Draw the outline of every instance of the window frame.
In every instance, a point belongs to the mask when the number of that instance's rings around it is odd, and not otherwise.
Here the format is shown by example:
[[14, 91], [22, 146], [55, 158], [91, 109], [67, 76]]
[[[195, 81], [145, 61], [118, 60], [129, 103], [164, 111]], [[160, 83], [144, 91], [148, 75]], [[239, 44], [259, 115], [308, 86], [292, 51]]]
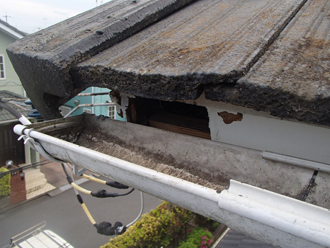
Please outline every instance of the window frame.
[[[0, 68], [0, 80], [2, 80], [6, 79], [5, 64], [5, 56], [2, 54], [0, 54], [0, 65], [2, 64], [2, 68], [1, 70], [1, 65]], [[3, 74], [3, 78], [2, 76]]]
[[[112, 119], [116, 120], [116, 106], [114, 105], [109, 105], [108, 108], [108, 116]], [[110, 115], [110, 113], [113, 113], [113, 115]]]

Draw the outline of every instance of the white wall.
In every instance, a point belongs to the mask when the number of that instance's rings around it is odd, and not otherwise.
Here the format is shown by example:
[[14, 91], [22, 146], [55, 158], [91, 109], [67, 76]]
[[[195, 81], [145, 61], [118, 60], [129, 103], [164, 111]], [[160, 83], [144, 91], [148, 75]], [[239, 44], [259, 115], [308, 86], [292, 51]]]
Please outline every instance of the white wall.
[[[330, 164], [330, 128], [323, 127], [297, 122], [282, 120], [271, 116], [265, 113], [252, 110], [247, 108], [235, 106], [230, 104], [210, 101], [205, 99], [204, 94], [195, 102], [190, 101], [186, 103], [192, 103], [206, 107], [209, 115], [209, 125], [211, 132], [211, 136], [212, 140], [254, 149], [262, 151], [268, 151], [309, 160]], [[236, 121], [230, 124], [225, 124], [217, 112], [227, 111], [236, 115], [238, 111], [244, 115], [242, 121]]]

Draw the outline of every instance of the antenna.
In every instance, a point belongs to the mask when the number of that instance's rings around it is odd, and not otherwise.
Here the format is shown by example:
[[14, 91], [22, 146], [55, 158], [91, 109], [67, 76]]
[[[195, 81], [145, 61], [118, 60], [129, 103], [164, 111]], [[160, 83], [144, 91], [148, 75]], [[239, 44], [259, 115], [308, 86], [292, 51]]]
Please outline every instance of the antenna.
[[6, 21], [7, 24], [8, 22], [8, 17], [12, 17], [10, 16], [8, 16], [6, 11], [6, 15], [2, 17], [5, 17]]

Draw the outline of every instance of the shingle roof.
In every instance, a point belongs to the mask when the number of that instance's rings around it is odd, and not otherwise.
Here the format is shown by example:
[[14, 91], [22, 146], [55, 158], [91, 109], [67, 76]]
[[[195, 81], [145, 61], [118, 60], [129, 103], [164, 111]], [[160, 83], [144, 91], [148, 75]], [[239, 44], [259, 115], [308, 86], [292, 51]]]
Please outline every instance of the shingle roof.
[[60, 117], [58, 107], [74, 96], [78, 92], [90, 86], [106, 87], [137, 96], [163, 100], [196, 100], [204, 91], [206, 99], [224, 102], [263, 111], [277, 117], [330, 126], [330, 66], [327, 62], [330, 56], [328, 27], [330, 8], [325, 8], [323, 1], [301, 0], [260, 0], [256, 1], [226, 0], [205, 0], [201, 1], [185, 0], [162, 0], [138, 1], [134, 4], [130, 1], [119, 0], [113, 1], [34, 34], [8, 47], [8, 53], [31, 99], [41, 114], [46, 118]]
[[[5, 90], [1, 91], [0, 92], [0, 98], [11, 98], [22, 99], [26, 99], [26, 97], [24, 97], [18, 94]], [[16, 119], [11, 113], [4, 109], [0, 109], [0, 122], [7, 121], [15, 120]], [[23, 115], [26, 116], [29, 111], [30, 110], [24, 110], [15, 106], [16, 105], [10, 105]], [[24, 106], [24, 108], [28, 109], [32, 109], [31, 108], [30, 106]]]

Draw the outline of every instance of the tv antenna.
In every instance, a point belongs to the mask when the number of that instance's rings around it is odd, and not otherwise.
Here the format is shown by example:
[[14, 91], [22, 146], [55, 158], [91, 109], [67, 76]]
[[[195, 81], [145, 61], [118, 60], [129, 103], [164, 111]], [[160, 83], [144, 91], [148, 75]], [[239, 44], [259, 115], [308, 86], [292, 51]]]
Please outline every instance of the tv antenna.
[[8, 22], [8, 17], [10, 17], [12, 16], [8, 16], [7, 11], [5, 16], [2, 17], [5, 17], [6, 21], [7, 24]]

